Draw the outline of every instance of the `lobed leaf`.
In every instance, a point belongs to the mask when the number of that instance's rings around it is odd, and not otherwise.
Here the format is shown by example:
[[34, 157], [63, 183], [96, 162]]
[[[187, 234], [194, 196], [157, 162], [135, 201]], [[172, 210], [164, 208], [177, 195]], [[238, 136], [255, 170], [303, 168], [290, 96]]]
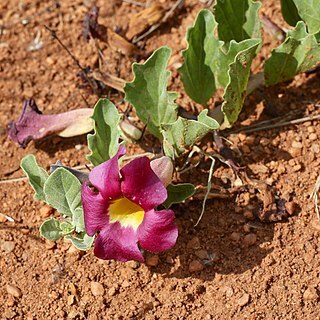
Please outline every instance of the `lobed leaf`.
[[45, 182], [47, 179], [49, 175], [48, 174], [43, 168], [38, 165], [35, 156], [31, 154], [29, 154], [24, 157], [21, 161], [21, 167], [24, 172], [27, 176], [30, 183], [35, 192], [34, 199], [39, 200], [46, 201], [46, 197], [43, 189], [44, 187]]
[[218, 24], [218, 33], [219, 39], [224, 41], [227, 43], [233, 40], [240, 42], [246, 39], [255, 38], [261, 38], [261, 25], [258, 14], [261, 4], [259, 1], [247, 0], [218, 0], [214, 10], [216, 20]]
[[57, 220], [53, 218], [50, 219], [45, 221], [44, 221], [40, 227], [40, 235], [45, 238], [52, 241], [55, 241], [63, 237], [63, 232], [60, 226], [60, 222]]
[[77, 178], [70, 172], [63, 167], [57, 169], [49, 176], [44, 185], [44, 193], [46, 198], [46, 202], [56, 209], [61, 213], [71, 217], [74, 213], [77, 208], [81, 206], [81, 184]]
[[[237, 55], [248, 50], [251, 52], [252, 47], [258, 48], [257, 43], [260, 44], [260, 40], [256, 39], [248, 39], [242, 41], [238, 43], [232, 40], [226, 53], [223, 49], [224, 48], [220, 48], [218, 58], [214, 62], [214, 68], [216, 75], [218, 83], [225, 89], [230, 81], [230, 76], [228, 72], [231, 64], [235, 62]], [[250, 70], [252, 59], [246, 59], [246, 64], [247, 62]]]
[[306, 24], [309, 33], [312, 34], [318, 33], [320, 30], [320, 0], [293, 0], [294, 3], [298, 11], [299, 15]]
[[216, 89], [214, 72], [213, 69], [213, 62], [217, 57], [219, 42], [214, 36], [214, 32], [216, 25], [213, 15], [210, 11], [205, 9], [199, 12], [193, 27], [188, 29], [187, 36], [188, 48], [182, 52], [184, 58], [184, 62], [182, 66], [179, 70], [182, 74], [182, 79], [186, 93], [196, 102], [205, 105], [207, 102], [213, 95]]
[[94, 237], [92, 237], [88, 236], [85, 232], [81, 233], [76, 235], [78, 236], [73, 236], [69, 235], [65, 237], [65, 239], [71, 241], [72, 243], [77, 249], [82, 250], [89, 250], [92, 246], [94, 239]]
[[269, 59], [265, 63], [264, 71], [265, 75], [265, 82], [268, 86], [291, 79], [297, 74], [315, 67], [320, 61], [320, 45], [317, 41], [316, 37], [307, 33], [305, 23], [300, 20], [294, 30], [288, 31], [287, 37], [283, 44], [273, 50]]
[[[236, 121], [241, 111], [246, 94], [247, 87], [250, 74], [250, 69], [252, 61], [256, 54], [257, 49], [260, 44], [260, 39], [252, 39], [247, 43], [251, 45], [245, 46], [245, 49], [241, 51], [236, 54], [234, 62], [231, 63], [228, 71], [229, 81], [225, 89], [224, 96], [223, 95], [224, 101], [222, 105], [222, 111], [225, 117], [225, 126], [229, 127]], [[230, 46], [232, 46], [232, 42]]]
[[116, 107], [107, 99], [100, 99], [95, 106], [92, 118], [94, 121], [94, 134], [88, 134], [87, 138], [88, 142], [88, 147], [91, 152], [86, 158], [95, 166], [96, 166], [108, 160], [115, 155], [119, 147], [119, 140], [121, 132], [118, 126], [120, 121], [121, 116], [119, 114]]
[[177, 97], [177, 93], [167, 91], [168, 78], [170, 77], [171, 73], [166, 70], [167, 64], [171, 53], [171, 49], [167, 47], [161, 47], [154, 52], [145, 63], [141, 64], [134, 63], [132, 67], [134, 75], [134, 81], [126, 83], [124, 88], [125, 94], [125, 100], [132, 104], [135, 108], [137, 114], [143, 123], [147, 125], [149, 131], [158, 138], [161, 138], [161, 125], [174, 122], [177, 118], [177, 107], [174, 101]]
[[167, 188], [168, 196], [166, 200], [163, 204], [163, 205], [167, 210], [173, 204], [182, 202], [193, 195], [195, 191], [195, 188], [193, 184], [189, 183], [182, 183], [180, 184], [175, 185], [173, 184], [169, 184]]
[[207, 115], [208, 111], [209, 110], [205, 109], [199, 115], [197, 121], [193, 120], [189, 120], [184, 118], [179, 117], [174, 123], [163, 126], [163, 130], [162, 132], [164, 141], [163, 142], [164, 153], [169, 157], [173, 159], [193, 145], [208, 133], [219, 128], [219, 124], [216, 120], [212, 118]]

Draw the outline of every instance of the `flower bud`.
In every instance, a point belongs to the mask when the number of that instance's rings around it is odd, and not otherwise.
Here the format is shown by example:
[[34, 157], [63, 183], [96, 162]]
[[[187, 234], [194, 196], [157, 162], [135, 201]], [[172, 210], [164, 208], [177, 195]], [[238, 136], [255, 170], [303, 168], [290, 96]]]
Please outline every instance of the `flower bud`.
[[120, 128], [125, 136], [133, 140], [139, 141], [138, 140], [141, 138], [142, 134], [141, 130], [140, 130], [136, 127], [128, 122], [122, 121], [120, 124]]
[[158, 177], [165, 187], [166, 187], [171, 183], [174, 169], [172, 161], [169, 157], [163, 156], [163, 157], [155, 159], [150, 162], [151, 167], [154, 172]]

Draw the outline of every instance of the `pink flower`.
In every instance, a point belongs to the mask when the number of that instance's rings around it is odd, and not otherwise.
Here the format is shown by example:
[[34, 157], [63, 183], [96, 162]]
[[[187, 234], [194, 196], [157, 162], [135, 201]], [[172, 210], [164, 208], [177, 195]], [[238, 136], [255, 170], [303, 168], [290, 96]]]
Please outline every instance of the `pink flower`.
[[116, 156], [94, 168], [90, 173], [89, 177], [90, 183], [97, 189], [97, 193], [89, 187], [88, 182], [84, 183], [82, 190], [82, 199], [86, 232], [90, 236], [98, 233], [95, 243], [94, 252], [97, 257], [103, 259], [113, 259], [123, 261], [133, 260], [144, 261], [143, 256], [138, 246], [152, 252], [160, 252], [170, 249], [175, 245], [178, 234], [178, 230], [174, 220], [174, 212], [170, 210], [155, 211], [155, 207], [163, 203], [167, 197], [167, 190], [150, 166], [150, 160], [146, 157], [141, 157], [130, 162], [119, 170], [118, 159], [125, 154], [125, 148], [121, 145]]

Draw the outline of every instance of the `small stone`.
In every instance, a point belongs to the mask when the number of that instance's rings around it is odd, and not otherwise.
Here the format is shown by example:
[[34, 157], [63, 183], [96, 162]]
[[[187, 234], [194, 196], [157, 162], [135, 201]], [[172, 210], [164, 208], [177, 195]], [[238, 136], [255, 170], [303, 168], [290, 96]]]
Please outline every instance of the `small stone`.
[[200, 241], [198, 237], [193, 237], [187, 244], [187, 249], [190, 250], [197, 250], [201, 248]]
[[268, 138], [264, 137], [263, 136], [260, 140], [260, 144], [263, 146], [266, 146], [270, 144], [270, 140]]
[[244, 132], [240, 132], [238, 135], [238, 137], [241, 142], [245, 141], [247, 136]]
[[195, 255], [199, 258], [203, 260], [205, 259], [209, 259], [209, 255], [207, 251], [202, 249], [200, 250], [195, 251]]
[[130, 282], [128, 280], [124, 280], [121, 285], [123, 288], [126, 288], [130, 286]]
[[158, 265], [159, 261], [159, 256], [157, 255], [148, 255], [146, 258], [146, 263], [148, 266], [155, 267]]
[[126, 266], [127, 264], [130, 268], [135, 269], [139, 268], [140, 264], [138, 261], [131, 260], [127, 262], [126, 261]]
[[309, 136], [309, 140], [312, 141], [318, 140], [317, 139], [317, 134], [315, 133], [311, 133]]
[[319, 144], [314, 143], [314, 144], [311, 145], [311, 151], [314, 153], [318, 154], [320, 152], [320, 148]]
[[40, 212], [40, 216], [43, 218], [49, 217], [52, 213], [53, 213], [54, 209], [48, 206], [42, 206], [39, 211]]
[[189, 272], [193, 273], [202, 271], [204, 268], [203, 264], [198, 260], [193, 260], [189, 265]]
[[257, 238], [256, 234], [252, 233], [248, 233], [250, 234], [245, 235], [243, 239], [243, 244], [247, 246], [251, 246], [255, 244], [257, 240]]
[[248, 220], [253, 220], [254, 218], [253, 212], [250, 210], [246, 209], [243, 213], [244, 218]]
[[301, 170], [302, 167], [301, 164], [298, 164], [293, 167], [293, 172], [297, 172]]
[[289, 215], [293, 215], [295, 213], [297, 206], [295, 202], [291, 201], [290, 202], [286, 202], [285, 205], [286, 210]]
[[291, 148], [302, 149], [303, 148], [303, 144], [302, 143], [297, 141], [293, 141], [291, 146], [293, 147]]
[[91, 285], [91, 291], [94, 296], [100, 296], [104, 295], [105, 290], [104, 289], [103, 285], [101, 283], [97, 282], [91, 282], [90, 287]]
[[75, 300], [75, 296], [73, 295], [69, 295], [67, 298], [67, 303], [70, 307], [74, 302]]
[[174, 264], [174, 260], [172, 256], [171, 255], [167, 255], [166, 258], [166, 263], [170, 264]]
[[240, 233], [234, 232], [232, 232], [230, 236], [230, 239], [233, 241], [238, 242], [240, 239], [241, 238]]
[[248, 304], [250, 300], [250, 295], [246, 293], [238, 300], [238, 305], [242, 307]]
[[315, 288], [314, 287], [310, 287], [308, 288], [307, 288], [305, 292], [303, 294], [303, 299], [306, 300], [316, 300], [318, 298], [318, 294]]
[[108, 295], [110, 296], [114, 296], [116, 294], [117, 290], [117, 288], [115, 287], [111, 287], [108, 291]]
[[277, 172], [280, 174], [282, 174], [286, 172], [286, 168], [283, 163], [280, 163], [277, 168]]
[[0, 243], [1, 250], [6, 251], [4, 252], [9, 253], [13, 251], [15, 247], [15, 243], [12, 241], [4, 241]]
[[233, 296], [234, 292], [233, 288], [228, 286], [225, 286], [224, 289], [224, 294], [226, 297], [227, 298], [231, 298]]
[[243, 226], [243, 229], [245, 233], [249, 233], [251, 230], [251, 229], [250, 225], [246, 224]]
[[289, 151], [290, 155], [294, 158], [301, 156], [302, 152], [302, 149], [298, 148], [290, 148]]
[[13, 285], [8, 284], [6, 287], [6, 289], [8, 293], [9, 294], [17, 298], [21, 297], [22, 295], [22, 294], [21, 290], [17, 287]]

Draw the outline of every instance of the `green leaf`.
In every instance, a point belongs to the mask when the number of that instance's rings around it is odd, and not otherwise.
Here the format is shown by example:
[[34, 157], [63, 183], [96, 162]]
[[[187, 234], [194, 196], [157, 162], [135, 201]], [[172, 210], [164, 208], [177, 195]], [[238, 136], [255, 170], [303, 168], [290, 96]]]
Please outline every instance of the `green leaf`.
[[[248, 41], [251, 45], [245, 46], [246, 48], [236, 54], [234, 62], [230, 64], [228, 72], [229, 80], [228, 84], [225, 89], [224, 96], [223, 95], [224, 101], [222, 105], [222, 111], [225, 117], [225, 125], [230, 126], [237, 120], [238, 116], [241, 111], [246, 94], [247, 87], [250, 74], [250, 69], [252, 61], [256, 54], [257, 49], [260, 44], [260, 39], [252, 39]], [[231, 48], [233, 44], [231, 42], [230, 46]]]
[[265, 84], [268, 86], [291, 79], [298, 73], [303, 72], [312, 68], [319, 64], [320, 58], [320, 45], [317, 41], [316, 37], [307, 33], [305, 24], [300, 20], [294, 30], [288, 32], [285, 42], [272, 51], [270, 58], [265, 63], [264, 71], [265, 73]]
[[298, 11], [299, 15], [306, 24], [308, 29], [309, 34], [314, 34], [319, 32], [320, 30], [320, 0], [293, 0], [296, 7]]
[[59, 239], [63, 236], [63, 232], [61, 228], [60, 227], [60, 222], [57, 220], [53, 218], [50, 219], [45, 221], [44, 221], [40, 227], [40, 232], [41, 236], [49, 240], [54, 241], [58, 240]]
[[213, 172], [215, 161], [216, 160], [212, 157], [210, 157], [211, 161], [211, 164], [208, 177], [207, 190], [204, 199], [202, 203], [202, 209], [199, 217], [195, 225], [196, 226], [198, 225], [201, 220], [205, 210], [206, 202], [210, 193], [212, 183], [211, 185], [211, 183]]
[[49, 176], [44, 185], [44, 191], [46, 198], [47, 203], [59, 211], [59, 212], [68, 216], [72, 216], [77, 207], [81, 206], [81, 184], [77, 178], [71, 173], [67, 170], [63, 168], [58, 168]]
[[174, 184], [169, 184], [167, 188], [168, 196], [166, 200], [163, 204], [164, 208], [169, 208], [172, 204], [179, 203], [183, 202], [186, 199], [190, 197], [194, 194], [195, 190], [195, 188], [193, 184], [189, 183], [181, 183], [183, 184], [172, 185]]
[[297, 8], [293, 0], [281, 0], [281, 7], [282, 15], [285, 21], [290, 25], [294, 27], [296, 25], [298, 21], [302, 20], [300, 16], [299, 15]]
[[215, 18], [218, 24], [218, 30], [219, 40], [223, 40], [227, 43], [233, 40], [240, 42], [243, 40], [253, 38], [261, 38], [261, 25], [258, 14], [261, 4], [259, 1], [245, 0], [218, 0], [215, 9]]
[[84, 212], [82, 207], [80, 206], [74, 210], [72, 219], [72, 223], [75, 228], [75, 231], [79, 233], [85, 231], [84, 216]]
[[161, 139], [161, 125], [164, 124], [174, 122], [177, 118], [177, 107], [174, 101], [177, 97], [177, 93], [167, 91], [167, 85], [171, 72], [166, 70], [167, 64], [171, 53], [171, 49], [167, 47], [161, 47], [153, 53], [151, 57], [143, 64], [138, 64], [134, 63], [132, 67], [134, 75], [134, 80], [126, 84], [124, 88], [125, 94], [125, 100], [132, 104], [135, 108], [138, 116], [152, 134]]
[[87, 138], [88, 142], [88, 147], [91, 152], [86, 158], [95, 166], [96, 166], [108, 160], [115, 155], [118, 150], [119, 146], [119, 139], [121, 132], [118, 127], [121, 117], [118, 112], [116, 107], [107, 99], [100, 99], [97, 103], [94, 108], [94, 112], [92, 118], [94, 121], [94, 134], [88, 134]]
[[[259, 39], [248, 39], [238, 43], [234, 41], [231, 41], [227, 52], [224, 51], [222, 47], [221, 50], [220, 48], [218, 58], [214, 62], [214, 68], [217, 78], [217, 82], [225, 89], [230, 81], [230, 77], [228, 72], [231, 64], [235, 62], [236, 56], [240, 53], [249, 50], [251, 53], [251, 49], [254, 45], [257, 49], [257, 43], [260, 44]], [[251, 61], [250, 64], [251, 67]]]
[[80, 250], [89, 250], [92, 246], [94, 239], [94, 237], [92, 237], [88, 236], [84, 231], [83, 233], [81, 233], [76, 236], [66, 236], [65, 239], [70, 240], [75, 247]]
[[37, 164], [35, 156], [31, 154], [29, 154], [24, 157], [21, 161], [21, 167], [24, 172], [27, 176], [32, 187], [35, 191], [35, 193], [34, 198], [38, 200], [46, 201], [46, 198], [43, 190], [44, 186], [44, 184], [49, 175], [48, 174], [44, 169]]
[[193, 145], [208, 133], [219, 128], [219, 124], [216, 120], [212, 118], [207, 115], [208, 111], [209, 110], [205, 109], [199, 115], [197, 121], [193, 120], [189, 120], [184, 118], [179, 117], [177, 121], [171, 124], [165, 125], [164, 124], [162, 133], [164, 138], [163, 145], [164, 151], [167, 156], [173, 159], [179, 156], [180, 153], [182, 153]]
[[66, 235], [71, 233], [74, 232], [74, 227], [71, 222], [67, 221], [62, 221], [60, 224], [60, 228], [62, 231], [63, 235]]
[[208, 10], [201, 10], [196, 19], [194, 26], [187, 31], [187, 36], [188, 48], [183, 51], [184, 62], [182, 66], [179, 70], [182, 74], [182, 79], [186, 93], [196, 102], [205, 105], [210, 98], [212, 97], [216, 89], [215, 80], [212, 66], [217, 54], [220, 43], [214, 36], [214, 30], [217, 26], [212, 13]]

